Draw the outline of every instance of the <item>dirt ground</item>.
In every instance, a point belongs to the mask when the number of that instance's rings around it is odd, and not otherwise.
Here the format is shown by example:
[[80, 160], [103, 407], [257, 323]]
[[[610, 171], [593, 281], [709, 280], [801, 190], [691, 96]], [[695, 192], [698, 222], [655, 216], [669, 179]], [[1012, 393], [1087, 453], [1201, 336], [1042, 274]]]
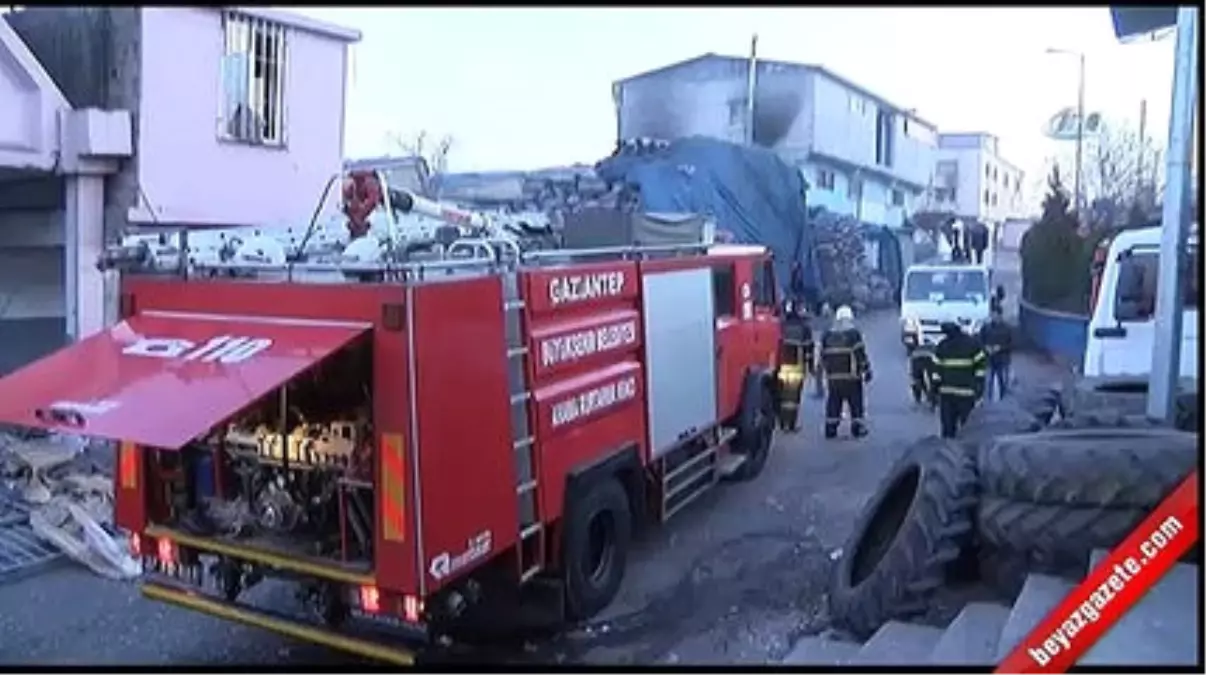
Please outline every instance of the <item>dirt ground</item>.
[[[914, 408], [907, 393], [906, 362], [893, 311], [861, 318], [875, 377], [867, 395], [871, 436], [855, 441], [847, 436], [827, 442], [820, 433], [820, 402], [806, 396], [801, 433], [779, 436], [765, 472], [754, 482], [723, 487], [698, 501], [665, 527], [651, 529], [637, 542], [620, 595], [607, 610], [588, 625], [541, 646], [528, 656], [529, 660], [610, 664], [684, 663], [751, 664], [779, 661], [799, 637], [827, 629], [826, 594], [830, 571], [860, 509], [892, 463], [913, 440], [938, 431], [935, 415]], [[105, 581], [80, 568], [65, 566], [0, 588], [0, 664], [288, 665], [349, 663], [348, 657], [261, 631], [144, 600], [133, 584]], [[1050, 381], [1059, 376], [1054, 366], [1020, 354], [1014, 367], [1022, 382]]]

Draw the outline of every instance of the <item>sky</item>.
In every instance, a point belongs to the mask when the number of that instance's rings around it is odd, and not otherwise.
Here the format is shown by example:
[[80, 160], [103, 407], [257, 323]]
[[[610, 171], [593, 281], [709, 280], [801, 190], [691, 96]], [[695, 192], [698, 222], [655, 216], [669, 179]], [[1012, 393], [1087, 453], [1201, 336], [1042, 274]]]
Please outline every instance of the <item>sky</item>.
[[527, 169], [596, 161], [612, 151], [616, 125], [610, 85], [613, 81], [707, 52], [744, 56], [756, 32], [759, 58], [821, 64], [903, 108], [913, 108], [943, 131], [986, 131], [999, 136], [1002, 156], [1026, 172], [1031, 201], [1039, 194], [1047, 157], [1069, 155], [1069, 147], [1044, 138], [1040, 128], [1056, 110], [1076, 103], [1077, 58], [1046, 53], [1049, 47], [1080, 52], [1086, 57], [1086, 108], [1114, 119], [1137, 121], [1141, 99], [1148, 102], [1148, 129], [1160, 147], [1166, 144], [1172, 80], [1173, 38], [1121, 45], [1114, 36], [1109, 11], [1103, 7], [915, 8], [687, 8], [331, 8], [310, 7], [292, 10], [362, 31], [363, 41], [354, 47], [344, 148], [350, 157], [386, 154], [394, 149], [388, 135], [453, 135], [449, 166], [452, 171]]

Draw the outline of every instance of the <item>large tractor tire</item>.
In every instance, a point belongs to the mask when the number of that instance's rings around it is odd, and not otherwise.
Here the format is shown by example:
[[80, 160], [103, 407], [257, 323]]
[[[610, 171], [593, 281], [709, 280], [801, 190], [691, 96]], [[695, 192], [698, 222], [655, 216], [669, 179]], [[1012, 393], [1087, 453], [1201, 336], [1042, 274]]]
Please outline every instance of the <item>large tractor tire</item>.
[[623, 579], [631, 539], [632, 517], [627, 494], [622, 484], [615, 477], [592, 481], [570, 501], [565, 518], [563, 545], [563, 567], [566, 617], [573, 621], [585, 620], [609, 605], [618, 592]]
[[1038, 433], [1002, 437], [981, 447], [977, 457], [981, 495], [1042, 505], [1108, 508], [1153, 508], [1198, 464], [1197, 435], [1159, 427], [1143, 428], [1112, 427], [1045, 431]]
[[1003, 437], [980, 447], [977, 463], [981, 498], [976, 515], [981, 578], [1008, 595], [1016, 594], [1028, 572], [1083, 574], [1092, 549], [1115, 547], [1198, 464], [1197, 435], [1151, 425], [1145, 419], [1102, 410], [1098, 415], [1084, 415], [1059, 424], [1076, 427]]
[[1032, 432], [1038, 431], [1043, 425], [1037, 416], [1024, 408], [1017, 399], [1010, 397], [1002, 400], [984, 401], [973, 409], [959, 433], [959, 438], [967, 443], [978, 444], [988, 441], [998, 436]]
[[745, 377], [740, 409], [736, 421], [737, 435], [733, 442], [733, 452], [746, 455], [746, 461], [727, 479], [738, 482], [753, 480], [764, 470], [773, 442], [778, 413], [773, 385], [770, 379], [762, 373], [752, 372]]
[[[1069, 417], [1078, 417], [1091, 414], [1104, 409], [1114, 410], [1126, 417], [1138, 417], [1146, 415], [1148, 387], [1146, 380], [1111, 379], [1085, 379], [1072, 384], [1065, 399], [1065, 408]], [[1199, 432], [1199, 394], [1195, 391], [1182, 391], [1176, 396], [1176, 408], [1172, 425], [1180, 431]]]
[[961, 445], [932, 436], [916, 443], [892, 469], [860, 517], [836, 567], [829, 597], [829, 609], [833, 625], [865, 638], [891, 619], [912, 617], [925, 611], [935, 592], [944, 584], [952, 567], [971, 538], [976, 481], [973, 457]]

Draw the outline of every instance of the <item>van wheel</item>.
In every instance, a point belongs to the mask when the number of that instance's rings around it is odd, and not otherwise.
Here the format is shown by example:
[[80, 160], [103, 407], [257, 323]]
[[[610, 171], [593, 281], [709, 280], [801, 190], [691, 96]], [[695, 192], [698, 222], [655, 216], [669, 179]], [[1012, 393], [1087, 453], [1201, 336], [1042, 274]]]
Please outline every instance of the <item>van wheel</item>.
[[620, 482], [613, 477], [592, 483], [571, 501], [565, 520], [563, 571], [565, 584], [567, 617], [573, 621], [581, 621], [594, 615], [606, 607], [615, 598], [623, 579], [631, 537], [632, 521], [628, 496]]

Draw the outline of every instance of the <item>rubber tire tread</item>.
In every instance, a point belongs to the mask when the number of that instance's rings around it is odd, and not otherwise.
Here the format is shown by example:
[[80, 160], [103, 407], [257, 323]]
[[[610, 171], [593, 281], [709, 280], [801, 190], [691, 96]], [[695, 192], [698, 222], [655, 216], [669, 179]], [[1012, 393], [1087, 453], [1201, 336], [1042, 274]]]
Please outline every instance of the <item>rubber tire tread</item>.
[[1141, 508], [1074, 507], [1040, 504], [983, 496], [976, 511], [976, 526], [981, 542], [990, 549], [1018, 556], [1029, 563], [1030, 571], [1071, 570], [1084, 573], [1093, 549], [1113, 549], [1133, 531], [1152, 510]]
[[1031, 504], [1070, 507], [1150, 509], [1154, 507], [1198, 465], [1197, 435], [1164, 428], [1114, 428], [1067, 430], [1045, 430], [1040, 433], [1005, 436], [979, 447], [977, 462], [980, 492], [984, 497], [998, 497]]
[[959, 433], [959, 439], [967, 443], [982, 443], [1002, 435], [1035, 432], [1041, 429], [1043, 425], [1038, 416], [1028, 411], [1014, 398], [1008, 397], [1002, 400], [985, 401], [974, 407]]
[[[925, 612], [935, 594], [943, 585], [952, 566], [971, 539], [976, 483], [973, 457], [961, 444], [928, 436], [914, 444], [889, 472], [868, 505], [864, 508], [835, 568], [829, 595], [829, 610], [832, 623], [862, 639], [868, 637], [888, 620], [911, 617]], [[852, 585], [853, 561], [877, 513], [886, 506], [886, 499], [893, 484], [914, 469], [920, 471], [916, 495], [896, 535], [874, 569], [857, 585]]]
[[[623, 580], [632, 535], [632, 515], [627, 493], [617, 478], [607, 478], [592, 482], [580, 496], [576, 496], [570, 503], [566, 517], [564, 560], [565, 610], [567, 618], [574, 622], [588, 619], [606, 607], [615, 597]], [[605, 509], [614, 511], [615, 535], [611, 572], [602, 585], [596, 587], [581, 577], [581, 567], [576, 561], [576, 555], [587, 555], [589, 524], [594, 515]]]

